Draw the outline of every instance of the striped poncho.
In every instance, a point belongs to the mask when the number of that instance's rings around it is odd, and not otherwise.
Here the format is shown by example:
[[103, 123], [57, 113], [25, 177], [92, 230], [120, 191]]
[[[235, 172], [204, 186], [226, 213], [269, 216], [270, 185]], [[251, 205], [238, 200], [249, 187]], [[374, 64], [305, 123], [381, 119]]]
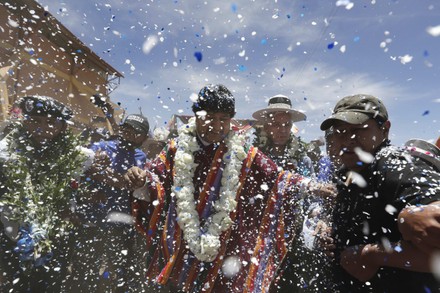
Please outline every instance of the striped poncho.
[[[147, 238], [148, 263], [147, 280], [152, 286], [168, 288], [171, 292], [179, 290], [186, 292], [250, 292], [264, 292], [263, 283], [270, 283], [279, 264], [286, 253], [285, 247], [293, 235], [292, 223], [295, 218], [295, 208], [297, 185], [301, 178], [290, 173], [283, 173], [278, 177], [277, 166], [256, 148], [250, 147], [241, 167], [241, 172], [235, 196], [237, 203], [236, 209], [229, 214], [234, 224], [220, 235], [221, 246], [217, 256], [212, 262], [200, 262], [189, 249], [183, 237], [183, 232], [178, 223], [176, 195], [172, 194], [174, 160], [177, 147], [176, 141], [172, 140], [154, 161], [147, 165], [149, 203], [136, 202], [133, 209], [137, 222], [137, 228]], [[199, 142], [200, 148], [194, 155], [194, 162], [197, 166], [194, 173], [193, 181], [187, 184], [194, 184], [194, 197], [201, 224], [213, 213], [212, 203], [218, 199], [224, 163], [222, 158], [227, 149], [224, 144], [206, 146]], [[273, 238], [270, 242], [266, 236]], [[264, 251], [259, 250], [264, 246]]]

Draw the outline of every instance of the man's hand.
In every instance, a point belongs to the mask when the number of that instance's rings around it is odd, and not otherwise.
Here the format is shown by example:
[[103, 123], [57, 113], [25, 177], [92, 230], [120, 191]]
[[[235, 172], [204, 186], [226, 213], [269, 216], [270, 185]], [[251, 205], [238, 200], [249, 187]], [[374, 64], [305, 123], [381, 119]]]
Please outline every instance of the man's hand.
[[398, 228], [404, 239], [410, 242], [420, 250], [429, 255], [436, 251], [440, 250], [440, 205], [439, 207], [440, 201], [432, 204], [420, 206], [413, 206], [403, 209], [398, 216]]
[[316, 235], [315, 241], [315, 246], [319, 249], [320, 249], [328, 256], [333, 258], [334, 256], [334, 251], [336, 247], [334, 243], [334, 239], [330, 236], [332, 231], [331, 227], [330, 227], [326, 225], [317, 225], [315, 232], [312, 234]]
[[145, 185], [147, 177], [147, 172], [138, 167], [133, 167], [128, 170], [124, 176], [124, 178], [129, 188], [133, 190], [141, 187]]
[[309, 192], [318, 196], [322, 198], [332, 200], [336, 197], [337, 194], [337, 190], [334, 184], [328, 183], [321, 183], [313, 181], [310, 181], [308, 188]]
[[341, 256], [340, 263], [343, 268], [351, 275], [360, 281], [364, 282], [370, 280], [377, 272], [380, 267], [373, 262], [374, 258], [372, 256], [377, 247], [375, 245], [367, 244], [369, 245], [353, 246], [349, 247], [342, 251]]

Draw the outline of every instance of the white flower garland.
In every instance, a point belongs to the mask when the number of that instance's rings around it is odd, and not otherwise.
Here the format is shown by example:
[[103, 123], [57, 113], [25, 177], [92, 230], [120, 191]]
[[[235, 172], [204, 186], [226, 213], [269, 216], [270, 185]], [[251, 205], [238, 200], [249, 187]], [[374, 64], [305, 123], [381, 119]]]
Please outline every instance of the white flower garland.
[[217, 256], [221, 245], [219, 237], [222, 233], [230, 228], [233, 222], [230, 217], [230, 213], [235, 210], [237, 203], [235, 199], [238, 187], [242, 162], [246, 157], [246, 153], [243, 146], [245, 141], [241, 136], [237, 135], [231, 130], [226, 139], [227, 152], [223, 155], [223, 162], [225, 162], [225, 167], [222, 176], [219, 198], [213, 205], [214, 212], [207, 220], [205, 225], [201, 228], [199, 217], [194, 199], [194, 195], [195, 189], [192, 183], [196, 166], [194, 162], [194, 153], [199, 150], [199, 145], [196, 137], [195, 118], [192, 118], [187, 125], [180, 128], [177, 143], [177, 150], [175, 155], [174, 172], [174, 183], [172, 190], [177, 200], [177, 209], [178, 223], [183, 232], [184, 238], [188, 245], [191, 252], [201, 261], [212, 262]]

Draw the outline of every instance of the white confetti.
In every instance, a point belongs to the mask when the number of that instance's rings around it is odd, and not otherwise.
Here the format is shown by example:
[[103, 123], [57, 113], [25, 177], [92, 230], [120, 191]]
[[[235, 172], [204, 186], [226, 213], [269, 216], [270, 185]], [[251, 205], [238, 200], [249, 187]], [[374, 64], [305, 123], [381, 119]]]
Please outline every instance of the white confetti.
[[264, 191], [270, 190], [269, 189], [269, 188], [267, 184], [265, 183], [264, 183], [260, 185], [260, 188]]
[[354, 150], [355, 154], [358, 156], [361, 161], [368, 164], [369, 163], [373, 162], [374, 158], [374, 156], [370, 153], [363, 151], [361, 148], [357, 147]]
[[393, 205], [387, 204], [385, 208], [385, 211], [390, 214], [392, 215], [396, 213], [397, 211], [397, 210]]
[[106, 218], [107, 222], [114, 222], [123, 223], [131, 225], [134, 224], [134, 220], [132, 216], [128, 214], [119, 212], [110, 212], [107, 216]]
[[359, 174], [355, 172], [350, 172], [350, 175], [352, 179], [352, 182], [362, 188], [366, 187], [367, 185], [367, 183], [365, 179]]
[[412, 61], [413, 57], [407, 54], [407, 55], [397, 57], [401, 60], [399, 61], [403, 64], [406, 64]]
[[19, 25], [19, 23], [11, 19], [8, 19], [8, 24], [12, 27], [18, 27]]
[[157, 45], [158, 41], [158, 37], [155, 35], [150, 35], [145, 41], [143, 44], [142, 49], [143, 53], [145, 54], [149, 54], [153, 48]]
[[213, 60], [214, 64], [218, 65], [223, 64], [226, 62], [226, 58], [225, 57], [221, 57]]
[[428, 33], [429, 34], [435, 37], [436, 37], [440, 36], [440, 25], [433, 27], [429, 27], [426, 29]]
[[223, 273], [227, 278], [231, 278], [235, 276], [240, 270], [242, 265], [241, 264], [240, 259], [236, 256], [228, 256], [230, 257], [226, 257], [222, 265], [222, 269]]
[[432, 255], [431, 260], [431, 269], [433, 273], [436, 278], [436, 279], [440, 281], [440, 252], [436, 252]]

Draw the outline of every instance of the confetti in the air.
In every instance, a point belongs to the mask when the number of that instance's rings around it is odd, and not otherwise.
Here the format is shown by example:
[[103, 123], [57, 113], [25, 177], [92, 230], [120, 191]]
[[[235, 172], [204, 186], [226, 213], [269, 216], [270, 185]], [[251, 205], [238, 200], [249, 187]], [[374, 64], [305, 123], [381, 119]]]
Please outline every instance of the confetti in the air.
[[227, 278], [231, 278], [235, 276], [240, 270], [242, 265], [239, 258], [236, 256], [228, 256], [223, 262], [222, 269], [223, 273]]
[[427, 30], [428, 34], [432, 35], [432, 36], [436, 37], [440, 36], [440, 25], [433, 27], [428, 27]]
[[157, 45], [158, 41], [158, 37], [154, 35], [152, 35], [148, 37], [143, 44], [142, 49], [143, 53], [145, 54], [149, 54], [153, 48]]
[[401, 60], [399, 61], [403, 64], [406, 64], [412, 61], [413, 57], [413, 56], [407, 54], [407, 55], [397, 57]]
[[203, 56], [201, 52], [199, 51], [198, 51], [194, 53], [194, 56], [198, 62], [201, 62], [203, 58]]

